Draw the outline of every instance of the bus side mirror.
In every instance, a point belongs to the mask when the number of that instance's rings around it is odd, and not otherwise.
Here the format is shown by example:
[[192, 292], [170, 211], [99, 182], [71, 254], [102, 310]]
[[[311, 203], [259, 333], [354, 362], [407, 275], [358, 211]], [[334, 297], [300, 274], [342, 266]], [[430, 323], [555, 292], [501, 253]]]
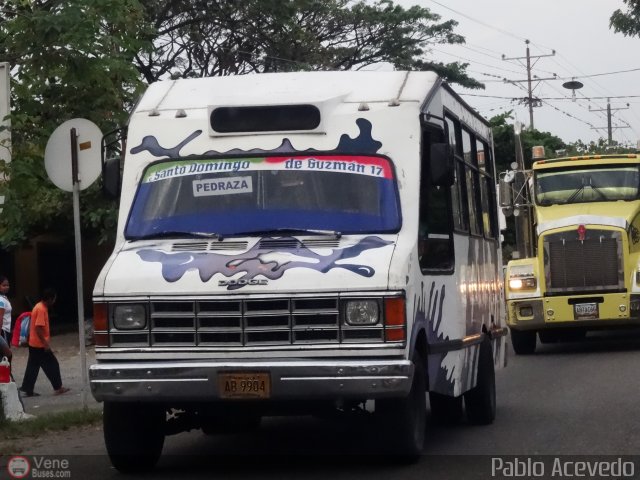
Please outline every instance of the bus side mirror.
[[121, 186], [121, 167], [120, 165], [126, 149], [126, 127], [122, 128], [118, 128], [104, 135], [102, 139], [101, 146], [102, 178], [102, 193], [108, 198], [115, 199], [119, 198]]
[[431, 144], [430, 153], [430, 167], [431, 181], [433, 185], [443, 187], [449, 187], [453, 185], [455, 180], [454, 173], [454, 157], [453, 150], [448, 143], [436, 143]]
[[120, 157], [112, 157], [104, 160], [102, 168], [103, 180], [103, 194], [110, 198], [118, 198], [120, 191]]

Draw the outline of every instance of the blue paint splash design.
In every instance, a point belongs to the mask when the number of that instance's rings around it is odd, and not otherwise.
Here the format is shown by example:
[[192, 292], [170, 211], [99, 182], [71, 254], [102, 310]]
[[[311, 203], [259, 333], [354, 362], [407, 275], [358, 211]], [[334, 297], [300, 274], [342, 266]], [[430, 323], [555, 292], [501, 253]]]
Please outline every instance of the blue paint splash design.
[[[143, 261], [161, 263], [163, 278], [170, 283], [180, 279], [188, 270], [197, 269], [202, 282], [208, 282], [214, 274], [220, 273], [226, 277], [231, 277], [241, 272], [245, 272], [238, 280], [250, 280], [259, 275], [271, 280], [279, 279], [288, 270], [295, 268], [306, 268], [325, 273], [336, 268], [345, 269], [364, 277], [372, 277], [376, 271], [370, 266], [358, 264], [336, 264], [337, 261], [356, 257], [366, 250], [383, 247], [393, 243], [374, 236], [369, 236], [362, 239], [355, 245], [345, 248], [333, 249], [329, 255], [320, 255], [301, 245], [299, 241], [293, 237], [278, 238], [279, 242], [296, 242], [298, 247], [273, 250], [261, 249], [260, 244], [268, 244], [274, 237], [265, 238], [245, 253], [238, 255], [228, 255], [209, 252], [189, 252], [169, 253], [154, 249], [143, 249], [136, 252]], [[268, 255], [276, 253], [291, 254], [314, 262], [296, 260], [280, 262], [269, 259]], [[243, 288], [244, 284], [228, 285], [227, 290]]]
[[367, 154], [376, 153], [382, 146], [382, 142], [372, 139], [372, 123], [363, 118], [357, 118], [356, 123], [359, 129], [359, 134], [356, 138], [352, 138], [345, 134], [341, 136], [338, 144], [334, 150], [322, 151], [314, 149], [300, 150], [295, 149], [288, 138], [284, 138], [279, 146], [272, 150], [256, 149], [247, 150], [233, 149], [223, 152], [212, 150], [207, 151], [202, 154], [183, 156], [179, 153], [183, 147], [202, 134], [203, 130], [197, 130], [192, 133], [184, 140], [174, 147], [162, 147], [155, 136], [145, 136], [142, 140], [140, 145], [134, 147], [130, 150], [130, 154], [137, 154], [146, 151], [156, 157], [181, 158], [204, 157], [235, 154], [252, 155], [282, 153], [354, 153]]

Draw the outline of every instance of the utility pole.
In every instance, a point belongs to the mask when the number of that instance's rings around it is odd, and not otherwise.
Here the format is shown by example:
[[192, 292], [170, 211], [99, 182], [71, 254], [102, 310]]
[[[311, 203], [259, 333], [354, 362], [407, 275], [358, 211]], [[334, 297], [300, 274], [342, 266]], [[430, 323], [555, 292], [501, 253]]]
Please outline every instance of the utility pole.
[[[543, 57], [554, 56], [556, 51], [553, 49], [551, 54], [539, 55], [530, 55], [529, 40], [525, 40], [526, 46], [526, 57], [511, 57], [507, 58], [503, 53], [502, 58], [504, 60], [521, 60], [526, 59], [527, 79], [521, 80], [515, 80], [503, 79], [507, 83], [516, 83], [527, 82], [528, 88], [528, 97], [522, 100], [527, 104], [529, 109], [530, 125], [530, 130], [533, 130], [534, 126], [533, 111], [534, 106], [540, 106], [540, 99], [534, 98], [533, 93], [532, 78], [531, 71], [536, 62], [532, 66], [531, 59], [533, 58], [538, 59]], [[534, 77], [535, 81], [552, 80], [557, 79], [557, 74], [552, 74], [555, 76], [548, 78], [542, 78]]]
[[[611, 98], [607, 98], [607, 105], [606, 109], [593, 109], [589, 106], [589, 111], [595, 112], [602, 111], [607, 111], [607, 122], [608, 140], [608, 144], [611, 145], [613, 141], [612, 136], [612, 113], [610, 113], [614, 110], [624, 110], [629, 109], [629, 104], [625, 107], [611, 108], [610, 99]], [[616, 128], [630, 128], [627, 126], [616, 126]], [[591, 129], [599, 129], [603, 127], [594, 127]]]

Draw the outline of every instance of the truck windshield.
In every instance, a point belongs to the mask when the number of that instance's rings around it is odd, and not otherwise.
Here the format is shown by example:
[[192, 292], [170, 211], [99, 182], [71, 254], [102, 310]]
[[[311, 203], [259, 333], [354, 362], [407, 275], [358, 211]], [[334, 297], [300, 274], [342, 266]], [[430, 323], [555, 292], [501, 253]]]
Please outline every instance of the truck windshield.
[[152, 164], [146, 168], [133, 203], [125, 231], [126, 238], [131, 239], [177, 236], [215, 237], [272, 233], [282, 235], [285, 231], [318, 234], [329, 232], [350, 233], [397, 232], [401, 224], [397, 188], [391, 163], [387, 158], [375, 156], [338, 155], [300, 156], [217, 159], [194, 159], [168, 160]]
[[549, 170], [543, 170], [535, 172], [535, 191], [536, 203], [543, 206], [547, 205], [626, 200], [635, 200], [639, 198], [640, 173], [638, 165], [606, 165], [597, 167]]

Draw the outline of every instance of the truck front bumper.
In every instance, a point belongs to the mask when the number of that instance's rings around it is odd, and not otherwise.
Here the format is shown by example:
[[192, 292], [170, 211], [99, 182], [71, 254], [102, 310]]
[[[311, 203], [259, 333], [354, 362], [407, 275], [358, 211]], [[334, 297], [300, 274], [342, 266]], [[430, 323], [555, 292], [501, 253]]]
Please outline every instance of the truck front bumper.
[[414, 365], [408, 360], [372, 361], [353, 360], [345, 361], [283, 361], [253, 361], [222, 362], [210, 361], [181, 361], [112, 363], [108, 362], [92, 365], [89, 370], [91, 391], [97, 401], [213, 401], [226, 399], [219, 386], [218, 377], [220, 373], [255, 373], [268, 374], [270, 385], [269, 400], [324, 399], [369, 399], [407, 396], [411, 387]]
[[[605, 294], [560, 296], [511, 300], [507, 300], [508, 322], [509, 327], [519, 330], [538, 330], [552, 328], [579, 327], [589, 329], [598, 329], [621, 326], [640, 326], [640, 296], [623, 293], [609, 293]], [[582, 305], [591, 305], [595, 309], [593, 314], [581, 316], [578, 307]]]

